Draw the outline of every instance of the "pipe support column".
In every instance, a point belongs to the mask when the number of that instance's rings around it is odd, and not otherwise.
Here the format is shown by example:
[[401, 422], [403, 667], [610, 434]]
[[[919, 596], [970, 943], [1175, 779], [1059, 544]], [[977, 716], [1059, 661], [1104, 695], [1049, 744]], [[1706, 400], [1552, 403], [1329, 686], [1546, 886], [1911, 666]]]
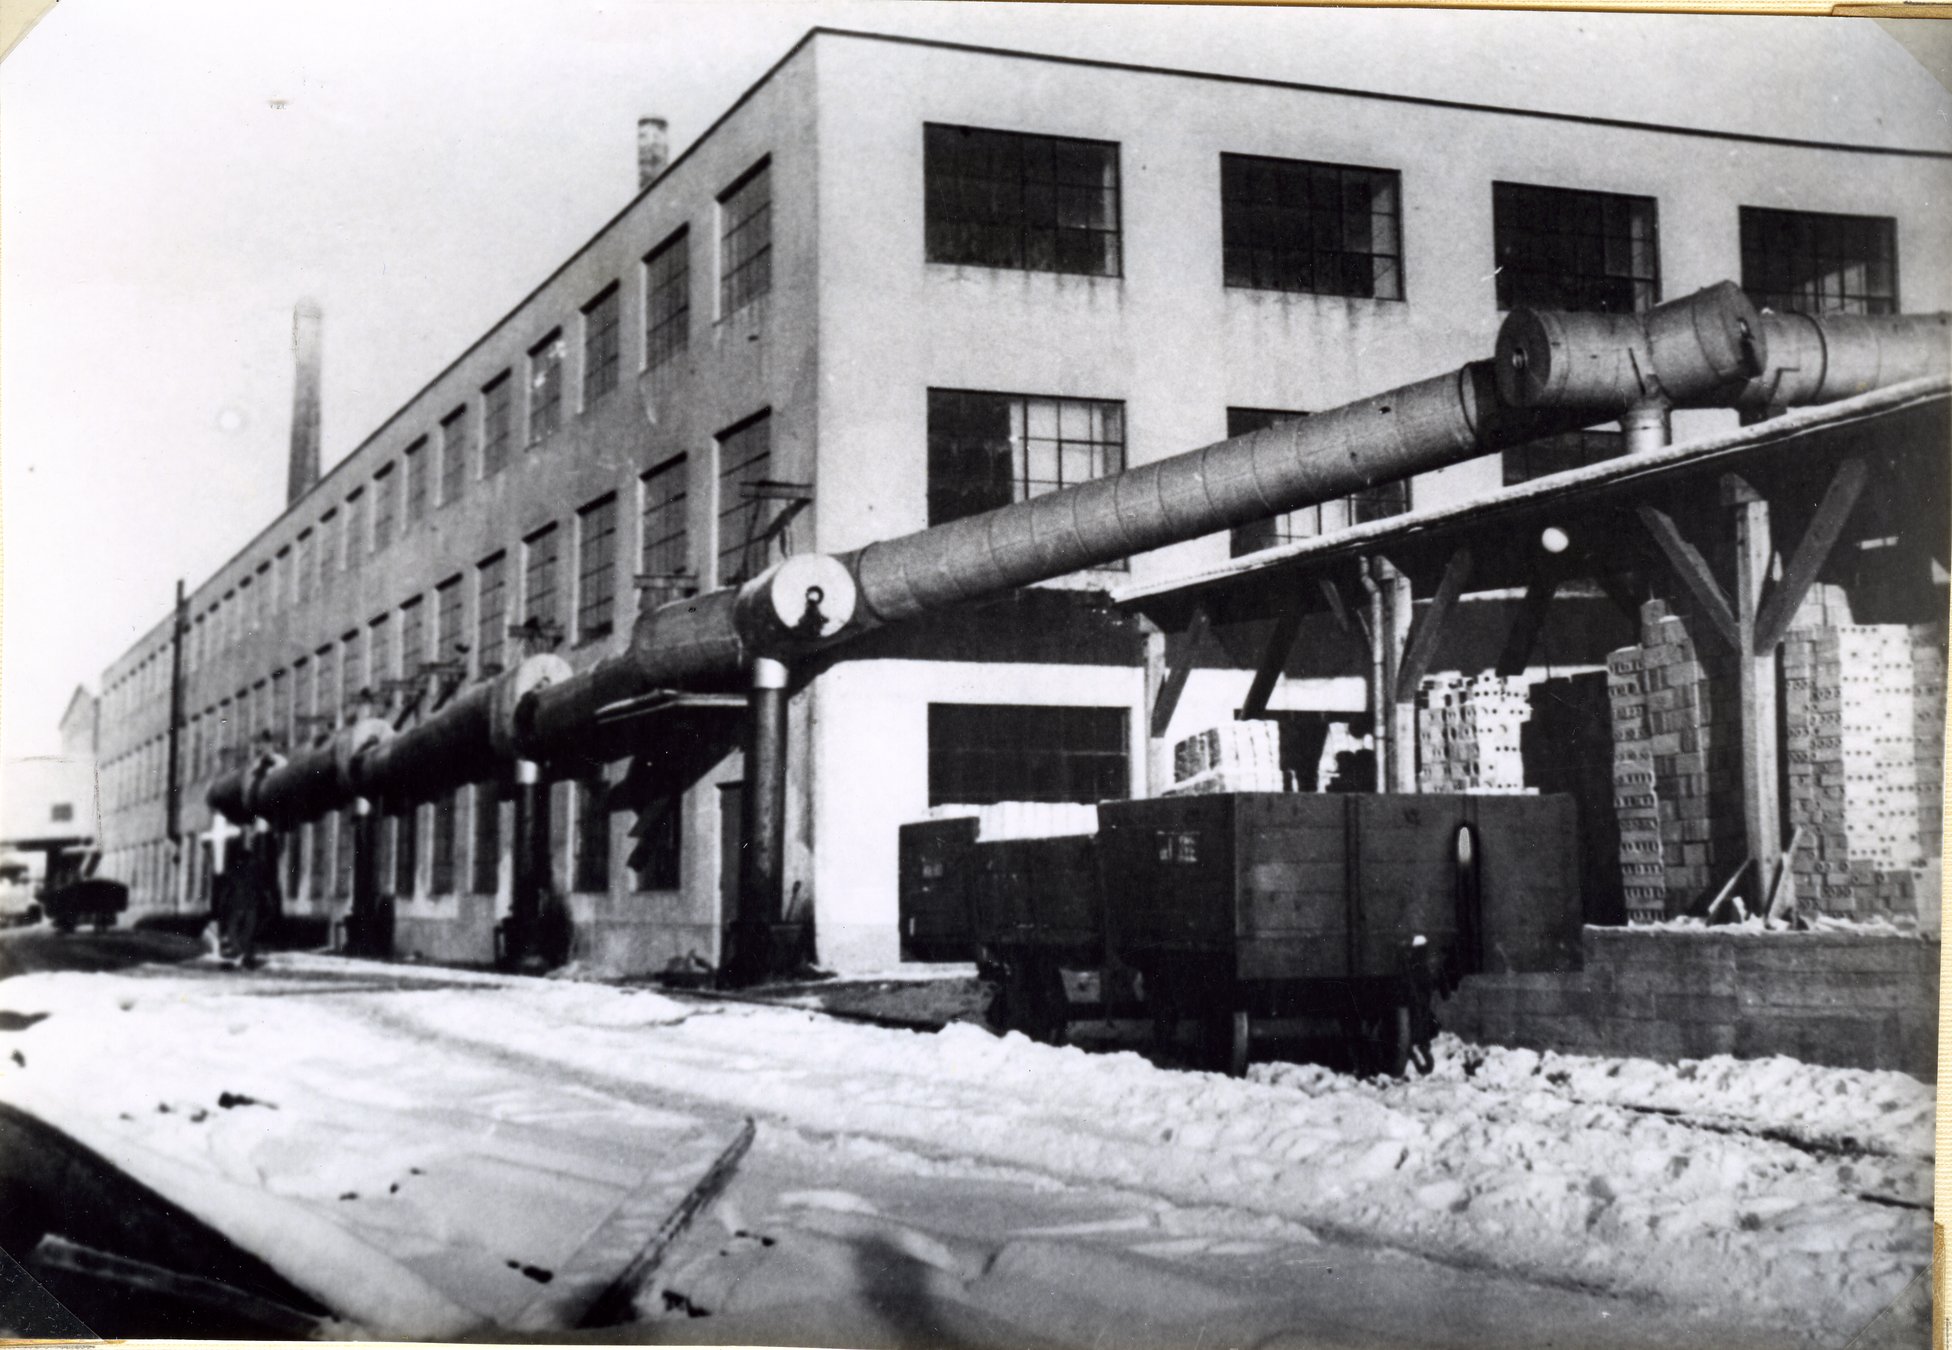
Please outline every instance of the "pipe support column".
[[516, 759], [514, 767], [514, 814], [512, 847], [511, 910], [505, 924], [502, 957], [504, 965], [517, 969], [535, 953], [541, 908], [541, 888], [546, 878], [547, 856], [547, 818], [542, 808], [539, 763], [529, 759]]
[[784, 911], [784, 820], [786, 792], [787, 667], [779, 660], [760, 656], [751, 663], [742, 811], [744, 830], [740, 853], [740, 905], [726, 974], [734, 983], [750, 983], [791, 966], [804, 935], [789, 928]]

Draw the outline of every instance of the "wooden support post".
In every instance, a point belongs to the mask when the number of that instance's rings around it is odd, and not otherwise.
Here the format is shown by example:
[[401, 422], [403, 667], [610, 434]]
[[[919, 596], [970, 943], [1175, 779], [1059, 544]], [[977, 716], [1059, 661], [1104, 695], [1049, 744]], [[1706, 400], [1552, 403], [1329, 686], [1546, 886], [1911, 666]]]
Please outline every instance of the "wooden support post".
[[1194, 657], [1209, 631], [1211, 621], [1204, 604], [1195, 606], [1191, 620], [1180, 643], [1177, 660], [1172, 660], [1168, 651], [1164, 677], [1150, 712], [1151, 735], [1156, 738], [1164, 737], [1191, 671]]
[[1372, 611], [1372, 649], [1380, 645], [1380, 669], [1373, 670], [1372, 705], [1377, 723], [1378, 755], [1378, 791], [1410, 793], [1416, 790], [1415, 704], [1398, 699], [1397, 692], [1413, 616], [1413, 591], [1410, 579], [1384, 557], [1373, 559], [1377, 598]]
[[1681, 535], [1670, 516], [1654, 507], [1642, 504], [1638, 509], [1638, 515], [1680, 578], [1693, 595], [1711, 624], [1724, 640], [1739, 651], [1749, 650], [1738, 635], [1735, 615], [1726, 596], [1700, 552]]
[[1735, 642], [1740, 718], [1744, 822], [1749, 857], [1760, 861], [1775, 857], [1782, 849], [1778, 762], [1778, 703], [1775, 646], [1757, 655], [1757, 623], [1762, 589], [1770, 567], [1772, 552], [1769, 506], [1747, 483], [1732, 474], [1723, 478], [1724, 500], [1735, 506], [1736, 550]]
[[1239, 714], [1240, 719], [1259, 719], [1266, 713], [1269, 700], [1285, 666], [1299, 630], [1301, 615], [1299, 608], [1295, 607], [1283, 613], [1276, 621], [1270, 632], [1252, 683]]
[[1773, 652], [1836, 544], [1867, 479], [1867, 467], [1862, 459], [1849, 459], [1840, 464], [1783, 572], [1782, 579], [1757, 617], [1754, 655]]
[[1144, 779], [1146, 796], [1153, 797], [1161, 795], [1173, 780], [1169, 749], [1160, 737], [1151, 731], [1151, 715], [1158, 702], [1166, 677], [1166, 643], [1164, 631], [1150, 619], [1142, 617], [1141, 624], [1144, 637], [1144, 685], [1143, 694], [1147, 732], [1145, 741]]
[[1554, 560], [1541, 559], [1515, 616], [1495, 669], [1498, 675], [1508, 677], [1523, 674], [1541, 632], [1551, 604], [1563, 579], [1563, 567]]
[[1469, 548], [1459, 548], [1449, 557], [1431, 602], [1421, 616], [1416, 616], [1407, 635], [1395, 685], [1395, 699], [1400, 704], [1414, 705], [1418, 687], [1433, 658], [1447, 621], [1469, 578], [1473, 561]]

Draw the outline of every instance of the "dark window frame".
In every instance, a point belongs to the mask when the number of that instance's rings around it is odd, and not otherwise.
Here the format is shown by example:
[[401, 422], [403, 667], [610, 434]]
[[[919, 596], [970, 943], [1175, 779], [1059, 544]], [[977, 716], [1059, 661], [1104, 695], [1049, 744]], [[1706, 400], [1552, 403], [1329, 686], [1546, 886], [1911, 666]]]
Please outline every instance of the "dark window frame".
[[468, 478], [468, 407], [464, 405], [450, 412], [441, 422], [440, 506], [449, 505], [464, 495]]
[[[1002, 391], [932, 388], [928, 389], [928, 520], [931, 527], [1124, 471], [1129, 444], [1124, 401]], [[1101, 420], [1109, 423], [1100, 435], [1067, 435], [1067, 413], [1090, 424]], [[1054, 422], [1049, 435], [1034, 434], [1033, 423], [1043, 419], [1034, 409], [1048, 404]], [[1050, 454], [1055, 476], [1032, 475], [1042, 454]], [[1097, 466], [1096, 471], [1073, 476], [1066, 471], [1077, 467], [1080, 453]], [[991, 423], [985, 435], [974, 429], [978, 421]], [[995, 423], [999, 414], [1007, 420], [1007, 427]]]
[[697, 586], [676, 579], [697, 575], [690, 554], [689, 506], [690, 462], [688, 454], [679, 453], [650, 468], [640, 478], [640, 525], [639, 575], [674, 578], [664, 585], [640, 585], [640, 609], [652, 609], [695, 592]]
[[503, 549], [480, 561], [475, 567], [476, 587], [476, 677], [485, 677], [505, 669], [509, 610], [508, 553]]
[[566, 355], [566, 343], [562, 330], [559, 326], [528, 350], [528, 400], [527, 445], [536, 447], [562, 428], [564, 420], [563, 408]]
[[[1118, 142], [949, 124], [924, 123], [924, 240], [926, 261], [945, 265], [1116, 278], [1123, 276], [1122, 149]], [[1087, 181], [1086, 158], [1101, 157], [1090, 169], [1098, 181]], [[1098, 214], [1081, 208], [1095, 195]]]
[[[742, 174], [718, 196], [719, 218], [719, 264], [718, 315], [721, 320], [730, 318], [770, 292], [772, 285], [772, 211], [771, 156], [767, 155]], [[763, 192], [763, 200], [747, 196]]]
[[483, 404], [480, 478], [490, 478], [506, 469], [514, 449], [515, 422], [514, 389], [512, 371], [506, 369], [482, 387]]
[[583, 372], [582, 387], [583, 409], [587, 411], [620, 385], [622, 364], [621, 339], [621, 291], [619, 283], [613, 281], [582, 307], [581, 313], [583, 324]]
[[427, 465], [429, 438], [422, 435], [406, 448], [402, 455], [403, 489], [403, 527], [413, 525], [426, 517], [428, 506], [428, 484]]
[[1005, 801], [1093, 802], [1124, 798], [1131, 792], [1130, 707], [1106, 706], [930, 703], [928, 707], [928, 789], [930, 806], [953, 804], [982, 805]]
[[[1530, 308], [1617, 313], [1643, 312], [1659, 302], [1662, 290], [1658, 200], [1651, 196], [1501, 181], [1492, 183], [1494, 255], [1498, 309]], [[1644, 212], [1645, 240], [1637, 240], [1635, 214]]]
[[[1401, 174], [1398, 170], [1261, 156], [1221, 153], [1222, 266], [1225, 287], [1347, 298], [1404, 301], [1407, 295], [1402, 244]], [[1357, 210], [1350, 198], [1365, 192], [1375, 194]], [[1365, 227], [1371, 234], [1366, 248], [1360, 236]], [[1376, 205], [1378, 195], [1388, 206]]]
[[608, 784], [600, 773], [592, 777], [576, 780], [574, 793], [575, 813], [571, 876], [571, 891], [587, 894], [605, 894], [610, 888], [612, 839], [612, 816], [607, 807]]
[[689, 226], [681, 226], [647, 254], [643, 261], [645, 281], [645, 369], [656, 370], [688, 349], [690, 316], [689, 259]]
[[[1896, 217], [1792, 210], [1740, 205], [1739, 228], [1743, 289], [1757, 306], [1782, 312], [1888, 315], [1901, 313]], [[1861, 269], [1862, 279], [1853, 286], [1848, 279], [1851, 269]]]
[[618, 495], [612, 493], [578, 510], [576, 618], [576, 643], [580, 645], [608, 637], [615, 629], [616, 589], [616, 565], [618, 549]]
[[[558, 623], [562, 622], [562, 533], [559, 525], [552, 523], [523, 538], [522, 616], [524, 622], [540, 619], [545, 622]], [[539, 601], [546, 602], [546, 610], [539, 605]]]
[[[767, 506], [762, 499], [744, 497], [743, 486], [770, 478], [773, 448], [772, 415], [769, 407], [715, 434], [717, 499], [714, 504], [717, 527], [716, 552], [716, 584], [720, 587], [741, 584], [764, 567], [764, 556], [752, 557], [748, 546], [758, 535], [757, 525]], [[763, 449], [752, 448], [763, 431]]]

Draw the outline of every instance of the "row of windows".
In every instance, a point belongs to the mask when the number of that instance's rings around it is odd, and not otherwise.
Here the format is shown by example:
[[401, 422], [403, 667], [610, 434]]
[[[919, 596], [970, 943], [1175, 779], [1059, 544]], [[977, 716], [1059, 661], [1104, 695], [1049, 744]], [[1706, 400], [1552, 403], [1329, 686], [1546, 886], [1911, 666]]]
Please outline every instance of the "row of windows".
[[[518, 416], [514, 373], [504, 369], [479, 391], [479, 441], [472, 440], [471, 406], [463, 403], [440, 421], [438, 437], [421, 436], [318, 520], [195, 619], [190, 636], [192, 665], [234, 645], [286, 603], [300, 604], [326, 591], [337, 573], [355, 571], [435, 510], [463, 497], [468, 481], [491, 478], [508, 466], [516, 443]], [[720, 318], [735, 314], [768, 293], [771, 287], [771, 161], [762, 159], [719, 197]], [[657, 370], [688, 348], [690, 258], [688, 225], [668, 236], [645, 256], [640, 275], [645, 314], [644, 369]], [[586, 412], [621, 386], [623, 363], [621, 285], [612, 280], [580, 309], [582, 352], [581, 408]], [[538, 445], [561, 428], [565, 419], [566, 335], [558, 326], [528, 350], [520, 424], [527, 445]]]
[[[1118, 144], [1110, 142], [931, 124], [924, 129], [926, 259], [944, 264], [1115, 277], [1123, 273]], [[1223, 153], [1220, 157], [1223, 284], [1227, 287], [1383, 300], [1405, 300], [1401, 180], [1397, 170]], [[1496, 181], [1491, 185], [1497, 305], [1622, 312], [1642, 311], [1659, 301], [1660, 281], [1656, 199], [1650, 197]], [[1744, 206], [1739, 210], [1743, 284], [1759, 304], [1778, 309], [1882, 314], [1896, 309], [1895, 223], [1889, 218], [1797, 212]]]
[[[553, 523], [524, 537], [517, 549], [498, 551], [435, 586], [432, 596], [418, 595], [189, 719], [186, 768], [192, 782], [235, 765], [261, 739], [294, 745], [359, 715], [397, 715], [410, 700], [427, 696], [430, 681], [493, 675], [517, 660], [516, 639], [544, 650], [565, 637], [579, 645], [608, 637], [618, 625], [618, 566], [634, 556], [642, 606], [653, 607], [695, 592], [688, 524], [689, 458], [680, 454], [655, 465], [637, 478], [635, 552], [624, 550], [631, 524], [615, 492], [587, 504], [567, 523]], [[762, 525], [771, 479], [771, 416], [763, 411], [718, 436], [718, 581], [733, 585], [757, 571], [769, 559]]]
[[[512, 839], [512, 806], [504, 785], [483, 782], [425, 803], [391, 812], [378, 821], [377, 877], [381, 890], [397, 900], [498, 893], [503, 883], [503, 844]], [[550, 854], [566, 866], [571, 890], [578, 893], [607, 894], [615, 876], [638, 893], [677, 890], [681, 877], [682, 797], [674, 796], [660, 803], [638, 835], [631, 831], [635, 813], [612, 802], [607, 779], [597, 776], [550, 786]], [[342, 810], [282, 836], [282, 882], [288, 898], [346, 899], [350, 897], [355, 816]], [[197, 884], [208, 886], [207, 871]]]

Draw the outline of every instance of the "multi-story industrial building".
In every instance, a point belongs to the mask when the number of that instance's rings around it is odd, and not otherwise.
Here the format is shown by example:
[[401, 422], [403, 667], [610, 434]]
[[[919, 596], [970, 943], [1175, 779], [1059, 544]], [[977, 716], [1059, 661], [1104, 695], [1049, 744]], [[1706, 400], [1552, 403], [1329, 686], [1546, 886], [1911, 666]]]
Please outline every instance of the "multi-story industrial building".
[[[208, 889], [206, 785], [259, 744], [293, 745], [360, 713], [410, 720], [468, 681], [551, 643], [580, 671], [622, 648], [639, 607], [741, 579], [786, 551], [838, 552], [1214, 441], [1274, 418], [1327, 408], [1487, 355], [1502, 311], [1516, 305], [1629, 310], [1734, 277], [1763, 305], [1876, 313], [1952, 307], [1945, 201], [1952, 159], [1938, 150], [1836, 145], [819, 30], [800, 42], [602, 230], [322, 478], [296, 453], [292, 503], [104, 673], [101, 731], [106, 873], [130, 882], [138, 909], [197, 909]], [[1480, 460], [1153, 553], [949, 619], [886, 630], [847, 647], [792, 694], [785, 872], [790, 907], [813, 918], [823, 963], [863, 969], [897, 957], [896, 828], [944, 802], [1099, 798], [1147, 790], [1144, 637], [1102, 598], [1112, 582], [1170, 577], [1284, 540], [1472, 494], [1619, 449], [1616, 437], [1591, 433]], [[736, 723], [698, 707], [663, 726], [689, 786], [640, 820], [605, 799], [625, 765], [584, 766], [553, 788], [554, 891], [569, 898], [577, 955], [611, 970], [716, 964], [738, 839]], [[382, 868], [402, 951], [488, 961], [510, 888], [511, 809], [503, 784], [490, 781], [391, 818]], [[284, 848], [288, 910], [323, 915], [343, 910], [351, 886], [346, 816], [295, 830]], [[1224, 718], [1250, 680], [1252, 665], [1195, 672], [1165, 740]], [[1355, 667], [1285, 680], [1272, 706], [1361, 712], [1365, 683]], [[1733, 412], [1677, 414], [1677, 436], [1734, 425]]]

